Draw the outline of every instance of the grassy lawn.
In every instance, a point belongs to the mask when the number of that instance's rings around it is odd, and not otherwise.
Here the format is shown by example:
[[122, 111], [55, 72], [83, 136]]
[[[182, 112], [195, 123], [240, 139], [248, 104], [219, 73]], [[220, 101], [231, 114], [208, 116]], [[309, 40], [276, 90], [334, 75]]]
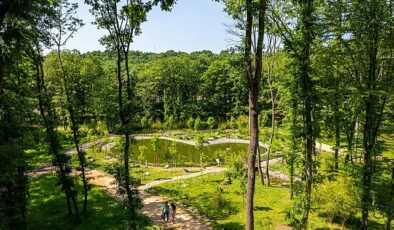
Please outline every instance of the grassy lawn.
[[[59, 187], [54, 186], [56, 178], [52, 176], [47, 175], [33, 179], [30, 183], [30, 194], [28, 206], [27, 222], [28, 224], [27, 229], [51, 230], [80, 229], [126, 229], [127, 221], [126, 212], [120, 203], [109, 196], [103, 191], [96, 187], [92, 188], [89, 193], [88, 208], [87, 213], [81, 216], [81, 223], [76, 223], [73, 217], [67, 215], [67, 209], [65, 197], [63, 193], [59, 191]], [[140, 215], [140, 221], [141, 225], [140, 229], [150, 229], [150, 224], [146, 217]], [[79, 204], [82, 205], [82, 196], [79, 196]]]
[[[232, 185], [220, 185], [224, 177], [223, 173], [215, 175], [207, 175], [187, 180], [162, 184], [153, 188], [153, 192], [164, 195], [175, 201], [194, 208], [197, 212], [213, 221], [215, 229], [244, 229], [245, 223], [244, 208], [245, 208], [243, 195], [239, 194], [240, 186], [238, 181], [233, 181]], [[289, 192], [288, 188], [278, 186], [274, 185], [270, 187], [263, 186], [256, 181], [255, 204], [255, 225], [256, 229], [280, 229], [288, 224], [285, 218], [285, 212], [292, 202], [289, 199]], [[323, 213], [317, 211], [310, 214], [310, 229], [341, 229], [341, 224], [328, 223]], [[379, 218], [371, 215], [370, 221], [371, 223], [371, 229], [379, 229], [383, 228], [384, 218]], [[357, 215], [350, 225], [359, 222], [359, 215]], [[222, 192], [219, 196], [218, 187], [222, 188]], [[355, 229], [352, 225], [344, 229]]]
[[394, 158], [394, 138], [391, 134], [391, 136], [387, 135], [385, 135], [381, 138], [385, 143], [382, 153], [382, 156], [385, 158], [393, 160]]
[[[145, 170], [142, 168], [134, 168], [131, 170], [134, 177], [136, 178], [140, 178], [142, 184], [146, 184], [160, 179], [172, 178], [178, 176], [187, 175], [187, 174], [200, 171], [200, 169], [196, 168], [190, 169], [189, 167], [189, 172], [186, 173], [182, 168], [167, 169], [155, 167], [149, 167]], [[149, 172], [151, 174], [148, 176], [143, 176], [144, 171], [145, 172]]]
[[[25, 152], [25, 156], [26, 154], [28, 164], [33, 167], [36, 167], [44, 163], [49, 162], [51, 161], [52, 157], [48, 152], [47, 146], [44, 142], [44, 144], [40, 144], [36, 145], [34, 149], [26, 149]], [[63, 150], [61, 151], [65, 151], [71, 148], [73, 148], [73, 143], [70, 141], [65, 140], [61, 143]]]
[[[42, 164], [43, 163], [50, 162], [52, 158], [52, 157], [48, 152], [48, 147], [47, 143], [40, 143], [35, 145], [31, 148], [25, 149], [25, 154], [27, 158], [28, 164], [32, 167], [36, 167]], [[62, 150], [63, 152], [68, 150], [74, 148], [74, 143], [72, 137], [72, 131], [70, 130], [63, 130], [62, 128], [58, 128], [58, 133]], [[94, 135], [85, 135], [80, 137], [80, 143], [83, 143], [93, 141], [101, 137]]]
[[[89, 210], [83, 217], [84, 221], [79, 224], [75, 223], [72, 217], [67, 216], [64, 196], [54, 184], [55, 177], [44, 176], [31, 181], [28, 219], [29, 225], [27, 229], [124, 229], [126, 219], [124, 211], [119, 203], [97, 188], [93, 188], [90, 193]], [[155, 191], [176, 201], [192, 207], [201, 214], [213, 221], [215, 228], [220, 229], [244, 229], [245, 221], [244, 210], [245, 206], [243, 196], [240, 192], [240, 183], [234, 180], [232, 185], [219, 185], [224, 177], [224, 173], [216, 175], [207, 175], [191, 179], [162, 184], [154, 188]], [[288, 188], [277, 186], [268, 187], [260, 185], [257, 178], [255, 197], [255, 219], [256, 229], [275, 229], [288, 224], [285, 218], [285, 213], [290, 204]], [[170, 178], [187, 174], [182, 167], [175, 169], [165, 169], [161, 166], [157, 167], [149, 166], [148, 168], [140, 167], [134, 167], [130, 170], [135, 178], [140, 178], [142, 185], [163, 178]], [[114, 164], [118, 157], [110, 151], [106, 152], [100, 151], [100, 146], [87, 150], [87, 156], [94, 160], [88, 167], [104, 170]], [[278, 129], [272, 146], [273, 150], [272, 157], [286, 155], [290, 149], [286, 146], [290, 146], [288, 133], [282, 129]], [[327, 223], [323, 208], [310, 213], [310, 229], [341, 229], [341, 225]], [[29, 158], [29, 163], [34, 167], [43, 162], [48, 162], [51, 158], [47, 153], [45, 145], [41, 144], [35, 149], [27, 150], [26, 153]], [[323, 152], [316, 157], [319, 163], [316, 170], [325, 175], [331, 171], [334, 164], [334, 153]], [[394, 159], [394, 154], [393, 150], [394, 142], [392, 137], [385, 136], [381, 138], [386, 142], [382, 152], [383, 158]], [[371, 212], [370, 223], [372, 229], [383, 229], [385, 218], [379, 214]], [[284, 162], [269, 166], [272, 171], [281, 171], [288, 175], [288, 167]], [[356, 215], [349, 223], [347, 229], [357, 229], [360, 217], [359, 209]], [[205, 139], [213, 137], [217, 138], [227, 134], [214, 130], [212, 132], [207, 131], [203, 133]], [[74, 146], [69, 138], [63, 138], [62, 145], [65, 150]], [[265, 143], [269, 133], [269, 129], [263, 129], [261, 141]], [[344, 160], [345, 154], [340, 154], [340, 173], [344, 170]], [[193, 140], [193, 133], [174, 136], [183, 140], [187, 135]], [[77, 155], [74, 153], [72, 161], [74, 166], [78, 166]], [[230, 137], [235, 138], [240, 132], [230, 132]], [[199, 168], [193, 168], [189, 173], [196, 172]], [[143, 176], [143, 172], [149, 172], [149, 176]], [[223, 192], [217, 192], [220, 186]], [[344, 141], [341, 148], [346, 148]], [[299, 168], [296, 175], [300, 175]]]
[[[215, 175], [208, 175], [191, 179], [186, 181], [180, 181], [163, 184], [153, 188], [157, 192], [166, 196], [176, 201], [193, 207], [201, 214], [214, 221], [215, 228], [220, 229], [244, 229], [245, 222], [244, 209], [244, 197], [239, 193], [240, 189], [239, 182], [235, 181], [232, 185], [224, 185], [220, 186], [224, 191], [220, 194], [217, 190], [224, 176], [222, 173]], [[256, 182], [255, 207], [256, 229], [272, 229], [276, 226], [286, 224], [284, 217], [284, 211], [290, 204], [288, 188], [262, 186]]]

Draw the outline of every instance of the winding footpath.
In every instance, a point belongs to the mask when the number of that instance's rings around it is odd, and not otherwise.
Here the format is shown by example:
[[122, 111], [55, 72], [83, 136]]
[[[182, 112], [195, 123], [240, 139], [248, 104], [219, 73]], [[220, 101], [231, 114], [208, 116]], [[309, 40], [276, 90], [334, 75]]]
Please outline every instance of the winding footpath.
[[[171, 178], [154, 181], [139, 187], [140, 194], [144, 205], [141, 211], [150, 218], [155, 225], [166, 228], [179, 229], [202, 230], [208, 230], [212, 229], [208, 220], [194, 213], [187, 209], [181, 207], [177, 207], [177, 211], [175, 224], [170, 223], [166, 223], [161, 220], [161, 208], [163, 203], [169, 199], [165, 197], [149, 194], [145, 190], [164, 183], [189, 179], [208, 174], [220, 173], [227, 169], [219, 167], [209, 167], [200, 172], [192, 173]], [[114, 183], [115, 179], [113, 176], [101, 170], [93, 169], [87, 169], [86, 173], [89, 180], [89, 183], [101, 188], [109, 195], [120, 201], [120, 196], [116, 193], [116, 187]], [[55, 174], [56, 170], [50, 163], [44, 163], [30, 172], [28, 177], [33, 178], [50, 173]], [[212, 140], [205, 142], [204, 146], [216, 144], [229, 143], [242, 143], [249, 144], [248, 140], [224, 138]], [[108, 138], [102, 138], [95, 141], [82, 144], [81, 148], [85, 150], [101, 143], [107, 139], [112, 140], [117, 137], [112, 135]], [[160, 139], [170, 140], [192, 145], [195, 145], [195, 142], [190, 140], [183, 140], [162, 136]], [[283, 173], [270, 171], [271, 176], [287, 180], [289, 178]], [[332, 148], [328, 145], [317, 143], [320, 147], [320, 150], [332, 152]], [[110, 142], [102, 147], [102, 150], [108, 151], [112, 148], [114, 144]], [[270, 163], [273, 164], [280, 162], [283, 158], [278, 158], [274, 159], [271, 159]], [[150, 139], [150, 136], [137, 136], [136, 140]], [[75, 148], [66, 151], [66, 154], [75, 154], [76, 152]], [[260, 142], [260, 146], [267, 147], [267, 145]], [[262, 166], [265, 166], [265, 162], [262, 162]], [[73, 173], [78, 174], [75, 170]]]
[[[142, 200], [144, 205], [141, 211], [150, 218], [155, 225], [166, 228], [179, 229], [202, 230], [211, 230], [210, 221], [194, 213], [187, 209], [181, 207], [177, 207], [177, 211], [175, 224], [163, 222], [161, 219], [161, 208], [164, 202], [169, 199], [163, 196], [152, 195], [144, 191], [145, 190], [163, 183], [188, 179], [212, 173], [219, 173], [225, 170], [224, 168], [211, 167], [199, 172], [156, 181], [140, 186], [139, 188]], [[87, 169], [86, 173], [89, 183], [101, 188], [109, 195], [120, 201], [120, 196], [116, 193], [115, 178], [102, 170], [92, 169]], [[28, 175], [31, 179], [42, 175], [53, 173], [51, 174], [56, 174], [56, 168], [49, 163], [45, 163], [35, 168]], [[96, 141], [85, 143], [81, 145], [82, 149], [87, 149], [102, 142], [105, 139], [100, 139]], [[76, 154], [75, 148], [65, 152], [68, 154]], [[75, 170], [73, 173], [78, 174]]]
[[[177, 209], [175, 224], [170, 223], [166, 223], [161, 220], [161, 208], [164, 202], [169, 200], [166, 197], [149, 194], [145, 190], [160, 184], [168, 182], [182, 180], [192, 178], [211, 173], [220, 173], [224, 168], [210, 168], [200, 172], [174, 177], [170, 179], [155, 181], [139, 187], [141, 197], [144, 205], [141, 211], [150, 218], [156, 226], [179, 229], [202, 230], [208, 230], [212, 229], [208, 220], [188, 210], [178, 206]], [[120, 198], [116, 192], [116, 187], [114, 184], [115, 180], [114, 177], [100, 170], [92, 169], [94, 170], [88, 170], [87, 176], [89, 179], [89, 183], [101, 188], [109, 195], [119, 200]]]

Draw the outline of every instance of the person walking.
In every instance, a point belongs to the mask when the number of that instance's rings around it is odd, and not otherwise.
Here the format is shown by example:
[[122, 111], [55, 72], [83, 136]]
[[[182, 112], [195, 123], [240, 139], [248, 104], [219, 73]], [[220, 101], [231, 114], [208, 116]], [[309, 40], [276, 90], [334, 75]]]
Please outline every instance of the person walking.
[[171, 216], [173, 224], [175, 223], [175, 217], [176, 211], [176, 207], [175, 203], [171, 203]]
[[167, 201], [163, 204], [162, 209], [162, 220], [168, 222], [169, 220], [169, 216], [170, 208]]

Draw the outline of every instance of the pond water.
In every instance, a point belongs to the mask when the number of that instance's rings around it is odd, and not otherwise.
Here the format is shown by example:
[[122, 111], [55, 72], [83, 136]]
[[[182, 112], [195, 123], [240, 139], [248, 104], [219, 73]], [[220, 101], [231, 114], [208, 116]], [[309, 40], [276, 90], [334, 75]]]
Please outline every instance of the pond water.
[[[134, 156], [140, 155], [139, 146], [146, 146], [147, 148], [145, 152], [145, 159], [150, 163], [169, 163], [173, 158], [171, 155], [169, 150], [172, 143], [174, 142], [176, 147], [176, 156], [178, 164], [195, 165], [200, 163], [200, 154], [203, 153], [206, 157], [206, 162], [215, 162], [215, 160], [219, 155], [222, 161], [231, 156], [236, 155], [246, 156], [248, 144], [238, 143], [226, 143], [203, 146], [201, 150], [199, 150], [193, 145], [186, 144], [169, 140], [165, 140], [161, 139], [158, 140], [159, 146], [157, 153], [153, 150], [152, 143], [150, 139], [142, 140], [135, 141], [135, 143], [132, 147], [132, 152]], [[262, 148], [260, 152], [264, 152]]]

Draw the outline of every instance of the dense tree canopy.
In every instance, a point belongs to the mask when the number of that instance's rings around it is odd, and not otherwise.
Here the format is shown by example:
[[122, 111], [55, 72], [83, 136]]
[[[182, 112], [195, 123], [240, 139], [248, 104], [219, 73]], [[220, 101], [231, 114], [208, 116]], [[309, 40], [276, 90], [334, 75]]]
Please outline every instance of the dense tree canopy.
[[[173, 142], [167, 146], [160, 146], [160, 139], [172, 135], [180, 142], [193, 143], [197, 165], [202, 168], [211, 163], [229, 169], [223, 182], [215, 182], [215, 205], [229, 208], [228, 214], [237, 209], [223, 201], [223, 188], [236, 180], [241, 190], [235, 193], [245, 201], [241, 209], [246, 211], [246, 229], [253, 229], [262, 224], [255, 222], [254, 213], [261, 211], [255, 205], [256, 189], [263, 185], [255, 184], [256, 171], [267, 187], [272, 183], [289, 188], [289, 203], [280, 210], [287, 222], [282, 223], [300, 229], [312, 229], [315, 219], [325, 216], [328, 222], [340, 222], [342, 227], [367, 229], [377, 225], [370, 218], [384, 219], [386, 229], [391, 229], [394, 212], [394, 159], [393, 155], [394, 109], [394, 18], [392, 1], [380, 0], [322, 0], [281, 1], [271, 0], [223, 0], [224, 10], [235, 21], [229, 32], [237, 36], [239, 43], [219, 53], [208, 51], [151, 53], [131, 50], [130, 45], [141, 32], [141, 24], [147, 20], [148, 13], [156, 6], [167, 11], [177, 2], [173, 0], [142, 1], [138, 0], [86, 0], [95, 19], [94, 25], [108, 33], [99, 40], [106, 50], [83, 53], [77, 50], [68, 50], [63, 48], [83, 24], [76, 12], [78, 6], [67, 1], [31, 0], [9, 1], [0, 1], [0, 229], [22, 229], [30, 225], [24, 221], [29, 209], [29, 171], [52, 166], [56, 172], [56, 185], [60, 188], [65, 210], [74, 215], [73, 223], [80, 224], [93, 213], [79, 215], [80, 197], [85, 197], [83, 211], [88, 210], [89, 181], [85, 176], [85, 169], [104, 169], [113, 174], [116, 181], [116, 190], [128, 212], [126, 219], [132, 229], [140, 228], [140, 209], [142, 205], [138, 187], [141, 182], [135, 172], [150, 163], [158, 170], [161, 158], [165, 159], [168, 167], [189, 166], [184, 161], [186, 154]], [[204, 147], [223, 133], [223, 138], [250, 140], [248, 153], [229, 153], [229, 148], [214, 153], [216, 162], [209, 162]], [[93, 152], [99, 152], [105, 163], [112, 162], [112, 166], [100, 165], [102, 159], [86, 158], [86, 147], [82, 142], [93, 139], [97, 142]], [[270, 159], [273, 155], [281, 161], [275, 169], [287, 177], [286, 183], [275, 177], [271, 170]], [[137, 147], [133, 134], [149, 133], [150, 145]], [[63, 149], [76, 146], [76, 157]], [[123, 136], [111, 144], [109, 134]], [[108, 144], [114, 149], [109, 154], [102, 148]], [[150, 149], [154, 153], [153, 162], [147, 162]], [[329, 145], [332, 151], [321, 148], [324, 144]], [[263, 153], [260, 142], [267, 142]], [[79, 181], [75, 175], [82, 177], [82, 188]], [[268, 193], [274, 186], [263, 190]], [[270, 194], [263, 194], [270, 201]]]

